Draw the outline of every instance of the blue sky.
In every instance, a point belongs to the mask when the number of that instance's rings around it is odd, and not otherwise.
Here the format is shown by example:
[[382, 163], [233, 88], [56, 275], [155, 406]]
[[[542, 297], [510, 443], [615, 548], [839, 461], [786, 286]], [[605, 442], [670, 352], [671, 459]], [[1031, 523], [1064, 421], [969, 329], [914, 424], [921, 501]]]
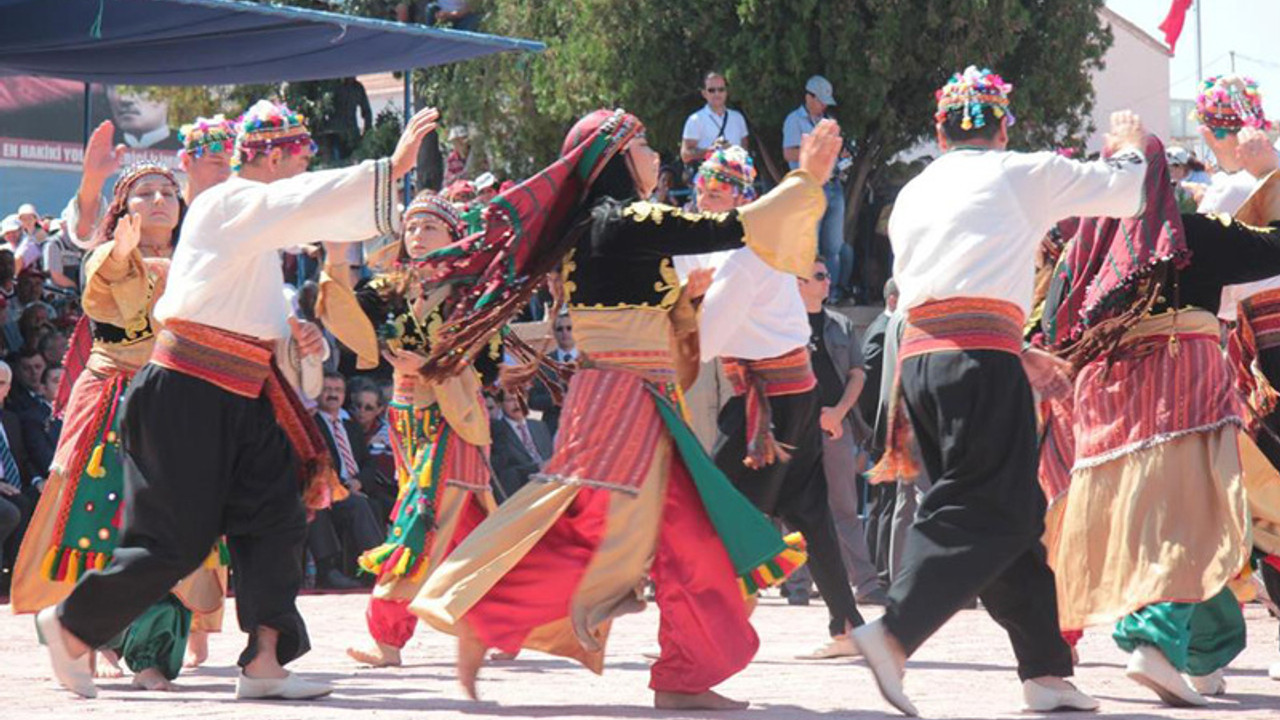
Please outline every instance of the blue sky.
[[[1269, 118], [1280, 118], [1280, 43], [1276, 43], [1276, 30], [1280, 28], [1280, 0], [1195, 0], [1201, 5], [1204, 77], [1230, 72], [1230, 51], [1236, 51], [1236, 73], [1256, 78], [1263, 94], [1265, 110]], [[1187, 13], [1187, 21], [1170, 64], [1170, 91], [1173, 99], [1194, 99], [1196, 76], [1195, 6]], [[1107, 0], [1107, 6], [1163, 42], [1163, 34], [1158, 28], [1169, 10], [1172, 0]]]

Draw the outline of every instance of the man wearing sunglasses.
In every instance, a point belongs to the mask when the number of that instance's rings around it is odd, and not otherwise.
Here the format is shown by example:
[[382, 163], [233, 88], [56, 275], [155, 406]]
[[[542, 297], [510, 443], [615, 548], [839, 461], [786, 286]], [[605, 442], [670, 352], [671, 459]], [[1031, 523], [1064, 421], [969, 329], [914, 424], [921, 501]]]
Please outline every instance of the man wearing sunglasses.
[[719, 142], [732, 146], [747, 147], [749, 131], [745, 118], [741, 113], [727, 107], [727, 82], [720, 73], [713, 71], [705, 74], [701, 93], [707, 104], [689, 116], [685, 123], [682, 135], [681, 159], [683, 163], [698, 165]]

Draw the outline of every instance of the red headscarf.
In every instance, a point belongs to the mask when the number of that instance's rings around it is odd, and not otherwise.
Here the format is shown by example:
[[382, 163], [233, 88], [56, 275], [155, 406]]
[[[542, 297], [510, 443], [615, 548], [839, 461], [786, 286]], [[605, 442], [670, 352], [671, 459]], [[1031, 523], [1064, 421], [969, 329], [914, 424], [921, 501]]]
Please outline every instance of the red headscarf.
[[626, 111], [600, 109], [580, 119], [567, 134], [558, 160], [527, 180], [497, 196], [484, 210], [484, 230], [428, 256], [436, 265], [432, 281], [470, 283], [471, 288], [451, 312], [428, 361], [426, 374], [448, 376], [469, 362], [474, 350], [523, 307], [551, 271], [556, 270], [569, 248], [565, 237], [600, 172], [635, 137], [643, 133], [643, 124]]

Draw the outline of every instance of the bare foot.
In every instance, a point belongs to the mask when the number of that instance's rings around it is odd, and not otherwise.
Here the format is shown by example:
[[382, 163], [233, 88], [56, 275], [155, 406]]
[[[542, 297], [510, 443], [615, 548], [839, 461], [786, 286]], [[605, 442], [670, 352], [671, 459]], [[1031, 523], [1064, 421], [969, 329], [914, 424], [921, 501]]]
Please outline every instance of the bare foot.
[[156, 668], [147, 668], [134, 675], [132, 685], [136, 688], [149, 691], [171, 691], [175, 688], [172, 683]]
[[208, 633], [203, 631], [193, 630], [190, 635], [186, 654], [184, 662], [184, 667], [189, 668], [196, 668], [203, 664], [208, 658]]
[[400, 650], [396, 647], [375, 641], [372, 649], [348, 648], [346, 652], [353, 659], [362, 664], [377, 668], [382, 667], [399, 667], [402, 663]]
[[477, 684], [478, 673], [483, 662], [487, 648], [466, 622], [459, 622], [458, 627], [458, 640], [457, 671], [459, 681], [468, 698], [478, 701]]
[[655, 691], [654, 707], [658, 709], [673, 710], [742, 710], [749, 707], [750, 702], [732, 700], [713, 691], [709, 690], [701, 693], [693, 694], [659, 691]]
[[96, 653], [97, 659], [90, 658], [93, 665], [93, 673], [95, 678], [104, 679], [114, 679], [123, 677], [124, 672], [120, 664], [120, 658], [114, 651], [106, 650], [100, 650]]

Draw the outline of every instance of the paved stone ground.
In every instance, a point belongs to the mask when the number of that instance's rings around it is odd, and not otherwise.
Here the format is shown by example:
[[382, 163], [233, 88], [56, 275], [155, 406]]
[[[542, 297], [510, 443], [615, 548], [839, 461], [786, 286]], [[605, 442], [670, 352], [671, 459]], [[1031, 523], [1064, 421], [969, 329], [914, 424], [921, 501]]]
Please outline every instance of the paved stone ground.
[[[481, 677], [482, 704], [464, 701], [453, 680], [451, 639], [424, 629], [406, 650], [406, 667], [393, 670], [358, 669], [343, 653], [345, 646], [362, 639], [364, 595], [304, 596], [299, 602], [313, 634], [314, 650], [296, 664], [296, 669], [335, 681], [338, 690], [327, 700], [309, 703], [239, 703], [232, 699], [236, 671], [231, 667], [243, 637], [236, 631], [213, 636], [211, 666], [183, 676], [175, 693], [147, 693], [130, 690], [127, 680], [102, 682], [100, 699], [83, 702], [54, 688], [44, 654], [35, 643], [31, 617], [0, 616], [0, 718], [164, 718], [345, 719], [378, 717], [423, 720], [450, 718], [676, 718], [700, 716], [652, 710], [644, 652], [656, 645], [656, 610], [616, 622], [605, 675], [597, 676], [563, 660], [534, 654], [486, 668]], [[791, 658], [820, 644], [827, 623], [821, 605], [797, 609], [774, 597], [764, 599], [755, 618], [763, 645], [753, 664], [719, 688], [726, 694], [754, 702], [751, 710], [712, 717], [791, 720], [831, 717], [856, 719], [895, 717], [876, 692], [868, 670], [856, 662], [800, 662]], [[920, 651], [908, 669], [907, 688], [925, 718], [1019, 718], [1020, 695], [1009, 648], [999, 628], [981, 611], [962, 612]], [[1266, 666], [1276, 659], [1277, 623], [1255, 604], [1247, 609], [1250, 646], [1228, 671], [1229, 696], [1214, 701], [1210, 710], [1172, 710], [1159, 705], [1148, 692], [1122, 677], [1125, 657], [1102, 631], [1090, 631], [1080, 645], [1079, 685], [1103, 700], [1102, 716], [1133, 719], [1222, 717], [1232, 720], [1275, 720], [1280, 717], [1280, 683], [1267, 679]]]

